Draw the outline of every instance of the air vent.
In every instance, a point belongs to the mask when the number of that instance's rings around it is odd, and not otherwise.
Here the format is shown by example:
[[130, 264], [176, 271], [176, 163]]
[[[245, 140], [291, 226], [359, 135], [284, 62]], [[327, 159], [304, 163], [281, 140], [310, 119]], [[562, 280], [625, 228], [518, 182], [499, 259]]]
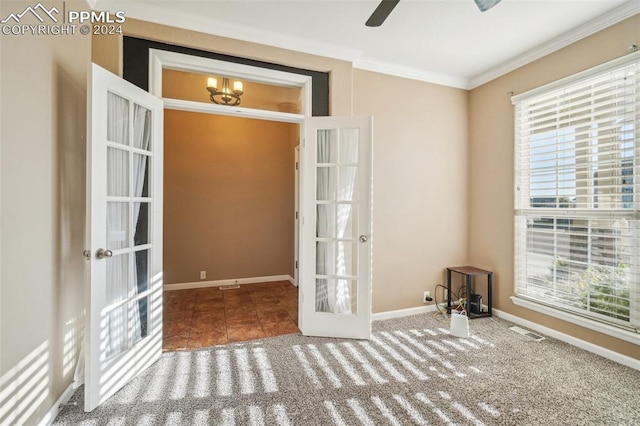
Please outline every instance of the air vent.
[[237, 285], [231, 285], [219, 286], [220, 290], [225, 290], [236, 289], [240, 288], [240, 286], [236, 284]]
[[545, 339], [545, 337], [536, 334], [528, 330], [515, 326], [508, 328], [520, 334], [531, 338], [536, 341], [540, 341]]

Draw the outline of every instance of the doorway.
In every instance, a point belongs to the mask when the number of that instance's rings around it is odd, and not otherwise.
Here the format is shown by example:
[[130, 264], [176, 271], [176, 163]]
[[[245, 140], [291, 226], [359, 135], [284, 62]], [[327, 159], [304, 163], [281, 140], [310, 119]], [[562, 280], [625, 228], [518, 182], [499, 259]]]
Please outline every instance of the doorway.
[[[149, 91], [163, 100], [165, 109], [299, 124], [300, 134], [300, 185], [299, 254], [298, 265], [301, 296], [298, 303], [299, 327], [304, 335], [325, 336], [368, 339], [371, 331], [371, 223], [372, 117], [311, 117], [311, 77], [263, 68], [220, 61], [172, 52], [149, 49]], [[291, 112], [277, 108], [264, 108], [257, 106], [222, 105], [202, 98], [203, 88], [215, 87], [215, 77], [206, 77], [212, 73], [225, 81], [230, 78], [265, 85], [273, 88], [284, 87], [297, 95], [296, 110]], [[194, 93], [182, 98], [179, 92], [165, 98], [174, 85], [165, 86], [164, 71], [191, 74], [204, 81]], [[317, 224], [326, 224], [322, 229]]]
[[294, 287], [296, 238], [296, 148], [300, 132], [298, 124], [171, 110], [164, 110], [164, 255], [165, 306], [163, 350], [189, 349], [298, 332], [298, 290]]
[[[292, 256], [297, 224], [294, 208], [295, 147], [301, 139], [302, 124], [311, 111], [311, 77], [296, 75], [176, 53], [150, 49], [149, 90], [163, 99], [165, 106], [165, 131], [176, 128], [177, 148], [165, 147], [165, 175], [168, 179], [165, 188], [165, 288], [180, 290], [167, 293], [165, 316], [165, 349], [185, 346], [185, 336], [209, 329], [209, 335], [203, 339], [192, 339], [192, 346], [224, 341], [224, 324], [227, 340], [261, 337], [297, 331], [299, 301], [296, 287], [289, 283], [297, 280], [298, 255]], [[232, 77], [242, 81], [244, 92], [241, 106], [220, 105], [210, 102], [205, 85], [212, 78]], [[175, 172], [187, 171], [205, 182], [218, 181], [217, 193], [209, 197], [197, 191], [197, 186], [179, 180], [172, 200], [171, 173], [173, 159], [178, 159]], [[276, 289], [282, 301], [271, 300], [259, 290]], [[201, 220], [185, 220], [184, 210], [197, 213]], [[239, 337], [233, 326], [254, 327]], [[272, 150], [274, 142], [264, 135], [280, 140], [279, 155]], [[231, 290], [209, 289], [204, 287], [240, 285]], [[190, 160], [184, 147], [189, 145], [197, 152]], [[193, 162], [208, 158], [212, 163], [196, 167]], [[231, 189], [232, 182], [243, 182], [243, 189]], [[208, 312], [205, 306], [217, 307], [218, 315]], [[219, 150], [212, 158], [211, 141]], [[290, 182], [283, 184], [283, 173]], [[205, 201], [194, 206], [193, 200]], [[239, 315], [242, 308], [246, 315]], [[193, 255], [193, 247], [199, 248]]]

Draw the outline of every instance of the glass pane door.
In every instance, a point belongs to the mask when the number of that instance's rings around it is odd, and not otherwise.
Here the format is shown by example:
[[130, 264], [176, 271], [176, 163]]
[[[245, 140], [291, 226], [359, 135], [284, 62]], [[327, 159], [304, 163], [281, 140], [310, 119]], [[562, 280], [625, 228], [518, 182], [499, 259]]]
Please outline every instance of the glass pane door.
[[149, 284], [148, 261], [151, 249], [149, 245], [149, 226], [151, 210], [148, 177], [151, 160], [150, 146], [152, 123], [152, 115], [150, 110], [115, 93], [107, 92], [107, 170], [106, 224], [107, 230], [106, 247], [112, 254], [106, 260], [106, 301], [105, 359], [110, 359], [122, 353], [147, 336], [149, 332]]
[[301, 281], [300, 287], [303, 293], [300, 328], [304, 335], [335, 337], [366, 338], [370, 337], [371, 296], [371, 117], [321, 117], [309, 119], [305, 122], [306, 142], [301, 153], [303, 166], [301, 186], [302, 190], [303, 230]]
[[160, 357], [162, 338], [162, 132], [163, 104], [161, 100], [92, 63], [89, 75], [89, 132], [87, 140], [88, 196], [87, 222], [89, 226], [89, 256], [91, 280], [85, 337], [85, 411], [91, 411]]
[[358, 221], [357, 213], [358, 209], [358, 158], [359, 128], [347, 129], [317, 129], [316, 182], [316, 277], [316, 312], [325, 312], [344, 315], [357, 314], [357, 297]]

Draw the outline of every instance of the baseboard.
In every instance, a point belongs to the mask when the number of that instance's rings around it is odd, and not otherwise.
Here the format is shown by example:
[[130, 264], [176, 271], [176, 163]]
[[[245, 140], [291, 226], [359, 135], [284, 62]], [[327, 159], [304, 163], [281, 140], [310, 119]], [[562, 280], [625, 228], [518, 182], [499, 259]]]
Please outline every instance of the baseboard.
[[436, 306], [433, 304], [428, 306], [409, 308], [391, 311], [380, 312], [372, 314], [372, 320], [376, 321], [402, 317], [419, 314], [428, 313], [436, 311]]
[[636, 370], [640, 370], [640, 360], [621, 354], [611, 350], [577, 338], [550, 328], [516, 316], [494, 308], [493, 311], [494, 315], [501, 318], [551, 337], [592, 353], [596, 354], [608, 359]]
[[242, 284], [249, 284], [280, 281], [290, 281], [293, 279], [288, 275], [278, 275], [274, 276], [254, 277], [245, 278], [231, 279], [208, 281], [203, 281], [182, 283], [166, 284], [164, 286], [164, 290], [167, 291], [189, 289], [205, 288], [210, 287], [218, 287], [227, 285]]
[[75, 392], [72, 382], [65, 390], [52, 407], [48, 411], [47, 413], [38, 424], [40, 426], [47, 426], [51, 425], [59, 413], [60, 409], [60, 405], [65, 404], [69, 401]]
[[294, 286], [297, 286], [295, 282], [294, 276], [293, 278], [290, 274], [288, 277], [288, 281]]

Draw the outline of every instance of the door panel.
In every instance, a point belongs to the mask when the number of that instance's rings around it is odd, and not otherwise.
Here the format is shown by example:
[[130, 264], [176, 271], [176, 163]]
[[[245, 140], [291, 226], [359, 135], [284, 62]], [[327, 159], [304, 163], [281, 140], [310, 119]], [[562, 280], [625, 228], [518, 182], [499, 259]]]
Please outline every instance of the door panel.
[[308, 119], [305, 123], [305, 145], [303, 151], [303, 230], [305, 244], [302, 251], [304, 258], [302, 273], [302, 305], [300, 321], [300, 329], [304, 335], [369, 339], [371, 330], [371, 141], [372, 117], [322, 117]]
[[88, 293], [87, 325], [85, 335], [85, 411], [91, 411], [157, 359], [161, 355], [162, 327], [162, 121], [163, 108], [162, 101], [92, 63], [89, 74], [87, 169], [88, 193], [87, 229], [91, 254], [90, 263], [90, 289]]

